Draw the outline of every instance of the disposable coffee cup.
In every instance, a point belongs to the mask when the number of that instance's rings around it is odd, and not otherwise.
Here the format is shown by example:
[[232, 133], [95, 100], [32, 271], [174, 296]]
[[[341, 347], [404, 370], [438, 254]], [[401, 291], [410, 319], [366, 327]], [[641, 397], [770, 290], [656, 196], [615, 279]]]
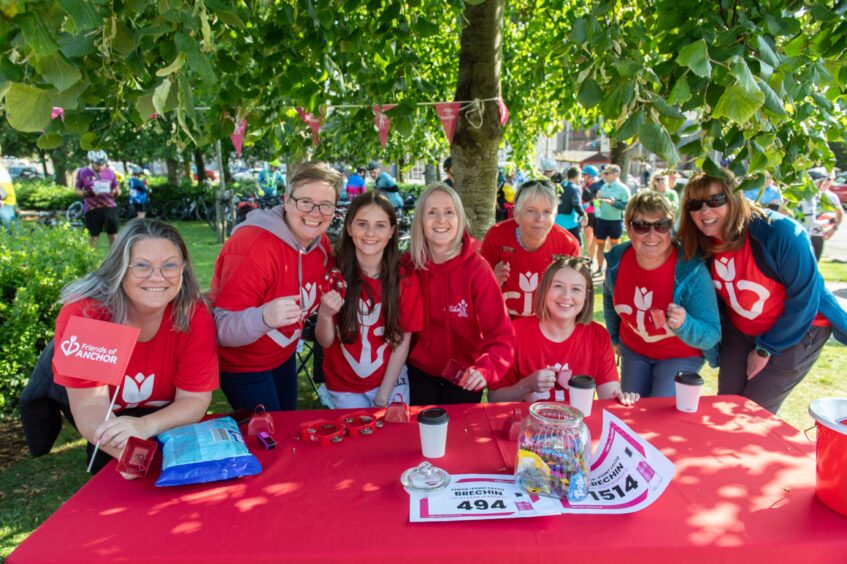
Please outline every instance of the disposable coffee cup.
[[693, 372], [679, 372], [675, 377], [676, 408], [680, 411], [690, 413], [697, 412], [702, 388], [704, 381], [702, 377], [698, 374]]
[[419, 425], [422, 453], [425, 458], [439, 458], [444, 456], [446, 448], [446, 444], [449, 416], [445, 410], [441, 408], [430, 408], [420, 412], [417, 417]]
[[595, 393], [596, 385], [594, 380], [591, 376], [585, 375], [578, 375], [571, 378], [568, 382], [570, 405], [583, 413], [584, 417], [590, 416]]

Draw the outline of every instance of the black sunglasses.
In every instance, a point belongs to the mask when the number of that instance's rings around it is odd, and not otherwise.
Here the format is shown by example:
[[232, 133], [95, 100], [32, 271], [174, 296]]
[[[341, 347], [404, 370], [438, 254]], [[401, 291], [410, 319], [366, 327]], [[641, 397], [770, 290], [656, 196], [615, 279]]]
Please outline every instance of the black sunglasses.
[[708, 199], [690, 199], [687, 201], [685, 206], [687, 211], [692, 212], [701, 210], [704, 204], [710, 208], [717, 208], [727, 204], [728, 200], [728, 196], [724, 193], [712, 194]]
[[666, 219], [655, 222], [649, 222], [641, 220], [632, 221], [630, 225], [635, 233], [643, 235], [648, 233], [651, 228], [658, 233], [663, 234], [668, 233], [672, 226], [672, 221], [667, 219]]

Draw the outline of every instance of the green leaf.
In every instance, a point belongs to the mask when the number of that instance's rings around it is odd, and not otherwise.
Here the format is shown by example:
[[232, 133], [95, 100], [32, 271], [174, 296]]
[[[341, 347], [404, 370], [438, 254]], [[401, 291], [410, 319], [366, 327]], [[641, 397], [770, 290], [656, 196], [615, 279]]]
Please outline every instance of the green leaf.
[[81, 80], [81, 75], [77, 67], [68, 62], [61, 53], [57, 52], [38, 60], [35, 65], [40, 74], [59, 91], [61, 92], [66, 90]]
[[98, 149], [98, 139], [97, 135], [93, 132], [87, 132], [80, 137], [80, 148], [85, 151], [94, 150]]
[[5, 96], [6, 116], [9, 123], [14, 129], [24, 132], [41, 132], [50, 124], [52, 108], [47, 92], [32, 86], [19, 83], [12, 83]]
[[586, 22], [584, 18], [577, 18], [574, 22], [571, 31], [571, 37], [574, 43], [578, 45], [581, 45], [585, 43], [587, 39], [587, 31]]
[[171, 64], [163, 68], [156, 71], [156, 76], [160, 77], [164, 77], [168, 76], [181, 69], [184, 64], [186, 60], [186, 56], [184, 52], [180, 52]]
[[59, 39], [59, 43], [62, 54], [69, 58], [79, 58], [87, 56], [94, 52], [94, 34], [81, 34], [76, 36], [72, 36], [67, 34], [62, 34]]
[[718, 164], [714, 162], [710, 156], [707, 156], [704, 161], [702, 167], [704, 172], [710, 176], [723, 179], [727, 178], [725, 173]]
[[694, 140], [681, 146], [679, 149], [679, 153], [692, 157], [700, 157], [704, 151], [701, 139], [694, 139]]
[[764, 173], [757, 173], [744, 179], [735, 191], [760, 190], [764, 186], [765, 178]]
[[112, 47], [125, 57], [130, 55], [135, 50], [137, 43], [135, 35], [120, 19], [116, 19], [115, 30], [115, 36], [112, 41]]
[[663, 126], [648, 120], [643, 123], [639, 129], [639, 139], [643, 146], [652, 152], [658, 155], [670, 164], [674, 164], [680, 161], [680, 156], [670, 136]]
[[135, 107], [141, 118], [145, 120], [156, 111], [156, 110], [153, 104], [153, 95], [139, 95], [136, 100]]
[[90, 0], [60, 0], [60, 4], [63, 10], [68, 13], [74, 23], [76, 33], [78, 34], [83, 31], [94, 29], [102, 25], [104, 19], [97, 11]]
[[37, 145], [40, 149], [45, 150], [50, 150], [54, 149], [58, 147], [62, 144], [62, 139], [60, 134], [56, 133], [46, 133], [41, 135], [37, 141]]
[[676, 59], [677, 63], [688, 68], [696, 75], [704, 78], [710, 76], [712, 68], [708, 58], [708, 51], [705, 41], [701, 39], [682, 48], [679, 53]]
[[152, 97], [152, 102], [156, 112], [160, 115], [166, 115], [168, 108], [167, 104], [172, 83], [171, 78], [166, 79], [156, 88]]
[[731, 71], [737, 82], [747, 93], [753, 94], [759, 89], [756, 85], [755, 79], [744, 60], [739, 59], [732, 64]]
[[828, 21], [833, 19], [837, 17], [835, 13], [825, 6], [821, 4], [815, 4], [810, 7], [809, 12], [812, 17], [818, 20]]
[[74, 110], [78, 108], [83, 94], [87, 90], [90, 85], [87, 81], [81, 80], [62, 92], [52, 89], [47, 91], [50, 101], [52, 106], [58, 106], [68, 110]]
[[66, 111], [64, 124], [67, 131], [76, 134], [81, 135], [87, 132], [90, 125], [93, 120], [92, 114], [87, 112], [70, 112]]
[[640, 109], [628, 116], [624, 122], [613, 135], [614, 138], [623, 141], [627, 140], [638, 134], [639, 131], [645, 120], [643, 109]]
[[691, 99], [691, 93], [689, 85], [685, 75], [682, 75], [677, 81], [672, 89], [668, 99], [668, 102], [672, 104], [683, 104]]
[[782, 116], [786, 115], [783, 102], [766, 81], [761, 80], [757, 80], [757, 84], [765, 96], [764, 105], [767, 110], [776, 115]]
[[29, 12], [18, 16], [15, 20], [20, 27], [26, 40], [26, 44], [31, 47], [38, 57], [45, 57], [55, 52], [60, 48], [44, 24], [41, 18], [33, 12]]
[[602, 100], [604, 95], [598, 84], [594, 79], [588, 78], [581, 84], [578, 94], [578, 101], [586, 108], [591, 108], [597, 105]]
[[765, 95], [757, 86], [755, 92], [750, 92], [737, 82], [726, 89], [721, 96], [712, 113], [712, 117], [725, 117], [740, 124], [746, 123], [756, 112], [763, 104], [765, 99]]
[[658, 95], [654, 95], [652, 100], [653, 106], [659, 113], [665, 116], [680, 120], [685, 120], [685, 115], [680, 109], [670, 104]]
[[760, 35], [756, 37], [756, 43], [759, 53], [759, 57], [775, 68], [782, 64], [780, 59], [773, 50], [770, 44], [765, 37]]
[[216, 75], [210, 64], [206, 55], [201, 50], [198, 42], [184, 33], [180, 32], [175, 34], [174, 40], [177, 50], [184, 52], [190, 67], [198, 73], [203, 81], [208, 85], [212, 85], [216, 79]]
[[601, 108], [607, 116], [618, 116], [625, 112], [627, 108], [634, 98], [634, 82], [619, 80], [607, 95], [601, 101]]

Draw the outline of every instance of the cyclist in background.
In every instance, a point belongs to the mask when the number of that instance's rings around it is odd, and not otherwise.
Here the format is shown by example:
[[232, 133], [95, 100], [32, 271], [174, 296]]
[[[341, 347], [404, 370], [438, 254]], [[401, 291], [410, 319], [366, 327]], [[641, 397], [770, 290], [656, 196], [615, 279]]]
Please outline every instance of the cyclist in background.
[[75, 189], [77, 196], [83, 198], [84, 214], [84, 222], [89, 234], [89, 244], [94, 248], [102, 231], [106, 232], [110, 246], [114, 243], [119, 226], [118, 211], [116, 205], [116, 199], [121, 195], [120, 186], [114, 173], [108, 166], [108, 156], [103, 150], [88, 151], [89, 167], [84, 167], [78, 171]]
[[371, 177], [375, 183], [375, 189], [383, 193], [388, 199], [398, 213], [402, 210], [404, 203], [395, 179], [390, 176], [387, 172], [382, 171], [381, 165], [375, 161], [371, 161], [368, 165], [368, 170]]
[[146, 209], [149, 202], [149, 196], [150, 190], [147, 184], [147, 180], [141, 178], [142, 172], [141, 168], [135, 167], [132, 171], [132, 175], [128, 182], [129, 190], [129, 202], [135, 211], [137, 218], [145, 218], [146, 214]]

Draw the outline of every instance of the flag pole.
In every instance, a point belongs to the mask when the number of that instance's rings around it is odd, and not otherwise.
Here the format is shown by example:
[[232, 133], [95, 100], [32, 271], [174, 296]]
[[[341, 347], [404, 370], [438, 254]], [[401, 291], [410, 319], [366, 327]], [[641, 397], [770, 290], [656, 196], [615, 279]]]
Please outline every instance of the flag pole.
[[[112, 398], [104, 420], [104, 423], [108, 421], [111, 414], [116, 401], [120, 386], [116, 386], [116, 388]], [[87, 470], [90, 474], [97, 453], [100, 445], [100, 441], [98, 440], [94, 448]]]

